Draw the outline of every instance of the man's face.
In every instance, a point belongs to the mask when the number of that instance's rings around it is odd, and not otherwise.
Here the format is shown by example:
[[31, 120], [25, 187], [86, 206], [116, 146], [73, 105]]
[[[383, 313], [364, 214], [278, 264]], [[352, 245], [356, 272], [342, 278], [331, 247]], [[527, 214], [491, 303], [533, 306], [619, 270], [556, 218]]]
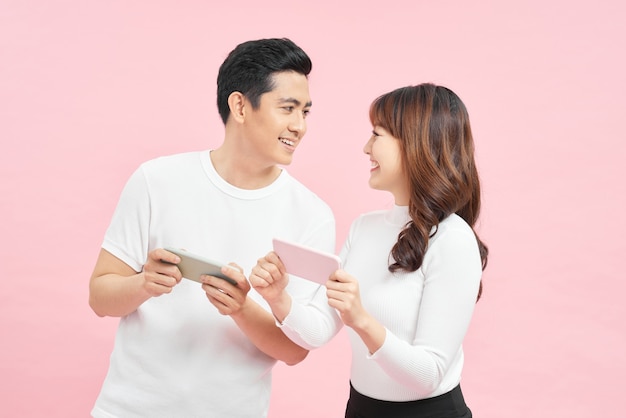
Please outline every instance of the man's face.
[[306, 118], [311, 106], [311, 101], [309, 93], [308, 82], [305, 76], [296, 72], [288, 71], [273, 74], [275, 89], [260, 96], [259, 107], [253, 110], [249, 102], [244, 122], [249, 151], [254, 154], [255, 159], [264, 159], [268, 165], [287, 165], [291, 163], [294, 152], [306, 132]]

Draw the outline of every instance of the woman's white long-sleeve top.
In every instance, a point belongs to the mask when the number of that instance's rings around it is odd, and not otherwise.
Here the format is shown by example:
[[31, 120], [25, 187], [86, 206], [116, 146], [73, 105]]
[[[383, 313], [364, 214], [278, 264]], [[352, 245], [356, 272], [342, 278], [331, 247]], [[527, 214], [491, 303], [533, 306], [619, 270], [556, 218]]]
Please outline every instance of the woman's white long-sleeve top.
[[[386, 335], [383, 345], [372, 355], [353, 329], [348, 328], [352, 349], [351, 382], [357, 391], [372, 398], [393, 401], [405, 401], [433, 397], [450, 391], [460, 382], [464, 359], [462, 346], [474, 309], [482, 272], [481, 260], [476, 238], [470, 226], [460, 216], [452, 215], [443, 220], [431, 238], [421, 267], [412, 273], [390, 273], [388, 267], [392, 260], [390, 252], [400, 233], [410, 219], [407, 206], [394, 206], [391, 210], [373, 212], [362, 215], [354, 221], [340, 255], [346, 271], [358, 279], [362, 306], [386, 328]], [[295, 342], [309, 349], [319, 347], [334, 337], [343, 325], [336, 311], [328, 305], [324, 286], [307, 305], [295, 303], [282, 325], [283, 331]]]

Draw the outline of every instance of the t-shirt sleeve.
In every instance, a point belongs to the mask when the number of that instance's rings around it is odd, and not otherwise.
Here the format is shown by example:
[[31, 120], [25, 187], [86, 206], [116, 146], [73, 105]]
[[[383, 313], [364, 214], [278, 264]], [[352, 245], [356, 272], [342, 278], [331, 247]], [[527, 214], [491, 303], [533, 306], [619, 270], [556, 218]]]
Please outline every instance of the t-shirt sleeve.
[[137, 272], [141, 271], [146, 260], [149, 248], [150, 202], [148, 189], [143, 171], [141, 167], [131, 175], [122, 192], [109, 226], [106, 232], [102, 247], [104, 249], [127, 264]]

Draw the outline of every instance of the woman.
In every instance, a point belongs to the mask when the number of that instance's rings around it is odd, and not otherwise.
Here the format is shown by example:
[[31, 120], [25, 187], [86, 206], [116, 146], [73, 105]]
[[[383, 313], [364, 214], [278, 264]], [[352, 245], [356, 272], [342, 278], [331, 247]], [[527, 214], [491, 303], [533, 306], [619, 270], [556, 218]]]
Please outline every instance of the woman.
[[369, 108], [373, 134], [363, 149], [371, 160], [370, 187], [390, 192], [396, 201], [392, 209], [364, 214], [354, 221], [341, 253], [344, 268], [332, 274], [322, 291], [306, 306], [294, 302], [285, 289], [289, 279], [284, 266], [273, 251], [257, 262], [249, 281], [269, 303], [284, 332], [294, 341], [310, 350], [331, 340], [343, 324], [348, 326], [352, 349], [351, 386], [345, 417], [452, 417], [467, 418], [472, 416], [459, 387], [464, 358], [462, 346], [476, 303], [481, 294], [481, 274], [487, 262], [487, 249], [473, 230], [480, 211], [480, 185], [474, 158], [474, 146], [467, 110], [457, 95], [447, 88], [429, 83], [397, 89], [377, 98]]

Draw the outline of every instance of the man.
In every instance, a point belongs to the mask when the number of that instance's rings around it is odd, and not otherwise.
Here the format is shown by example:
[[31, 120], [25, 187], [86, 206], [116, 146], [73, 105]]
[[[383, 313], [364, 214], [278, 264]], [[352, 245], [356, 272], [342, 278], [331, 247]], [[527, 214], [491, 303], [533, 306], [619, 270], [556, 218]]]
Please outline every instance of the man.
[[[335, 244], [335, 221], [329, 206], [277, 165], [288, 165], [306, 130], [306, 117], [311, 106], [307, 76], [311, 69], [311, 61], [304, 51], [288, 39], [263, 39], [239, 44], [228, 56], [220, 68], [218, 76], [218, 109], [225, 125], [224, 141], [219, 148], [209, 151], [185, 153], [156, 159], [142, 164], [126, 184], [106, 235], [90, 283], [90, 307], [100, 316], [121, 317], [108, 373], [92, 413], [93, 417], [263, 417], [267, 415], [271, 385], [271, 371], [277, 360], [293, 365], [303, 360], [308, 352], [290, 341], [276, 325], [265, 301], [250, 286], [244, 273], [251, 270], [257, 259], [270, 251], [272, 237], [281, 237], [332, 252]], [[234, 261], [233, 268], [223, 268], [222, 272], [237, 282], [235, 286], [217, 277], [203, 276], [203, 285], [182, 278], [176, 265], [180, 259], [162, 247], [176, 247], [217, 260]], [[309, 299], [319, 286], [293, 278], [291, 292]]]

